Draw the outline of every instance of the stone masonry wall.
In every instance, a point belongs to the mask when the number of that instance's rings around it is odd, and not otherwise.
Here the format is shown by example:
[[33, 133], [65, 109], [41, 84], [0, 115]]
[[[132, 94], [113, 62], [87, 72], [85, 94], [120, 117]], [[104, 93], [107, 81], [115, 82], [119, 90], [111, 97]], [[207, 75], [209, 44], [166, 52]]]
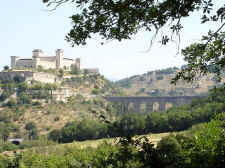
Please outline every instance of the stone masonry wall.
[[37, 68], [39, 64], [41, 66], [45, 69], [56, 69], [56, 61], [52, 61], [44, 60], [41, 59], [37, 61], [37, 66], [36, 64]]
[[31, 78], [33, 76], [33, 72], [29, 71], [14, 71], [10, 72], [0, 72], [0, 79], [3, 80], [13, 79], [15, 76], [21, 76], [25, 78], [26, 79], [27, 78]]
[[21, 59], [16, 62], [16, 67], [19, 68], [32, 68], [33, 63], [32, 59]]
[[3, 80], [12, 79], [16, 76], [21, 76], [25, 78], [25, 80], [29, 82], [33, 80], [38, 81], [44, 83], [54, 83], [59, 81], [58, 77], [57, 76], [57, 75], [49, 73], [41, 72], [22, 71], [13, 71], [11, 72], [0, 72], [0, 79]]
[[42, 72], [36, 72], [34, 73], [33, 74], [33, 75], [31, 79], [37, 81], [44, 83], [54, 83], [58, 81], [58, 77], [54, 74]]
[[66, 70], [70, 70], [71, 66], [71, 65], [76, 63], [74, 60], [70, 59], [65, 59], [65, 57], [61, 63], [61, 67], [64, 69], [65, 66], [66, 68]]

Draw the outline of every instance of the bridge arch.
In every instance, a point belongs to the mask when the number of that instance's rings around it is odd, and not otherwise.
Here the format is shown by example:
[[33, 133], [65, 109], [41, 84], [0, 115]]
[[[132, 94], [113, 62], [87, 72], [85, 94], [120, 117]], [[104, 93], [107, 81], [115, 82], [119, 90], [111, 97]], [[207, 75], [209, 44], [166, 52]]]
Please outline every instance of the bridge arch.
[[154, 102], [153, 105], [152, 111], [150, 112], [154, 111], [152, 112], [159, 111], [159, 106], [160, 106], [158, 102]]
[[[122, 112], [133, 112], [133, 111], [137, 113], [146, 112], [152, 112], [156, 109], [159, 111], [164, 111], [168, 109], [170, 107], [175, 105], [177, 106], [191, 103], [193, 99], [201, 99], [206, 97], [196, 96], [181, 96], [179, 97], [103, 97], [108, 101], [109, 101], [113, 103], [117, 103], [122, 104]], [[154, 106], [157, 106], [153, 104], [159, 104], [157, 105], [159, 106], [155, 108]]]

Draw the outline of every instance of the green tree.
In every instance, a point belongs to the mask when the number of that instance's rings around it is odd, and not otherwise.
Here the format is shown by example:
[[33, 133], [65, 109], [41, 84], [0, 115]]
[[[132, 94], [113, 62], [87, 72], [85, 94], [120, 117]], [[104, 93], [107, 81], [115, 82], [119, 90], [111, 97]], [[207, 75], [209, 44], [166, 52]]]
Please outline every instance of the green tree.
[[17, 75], [13, 77], [14, 82], [19, 84], [20, 83], [24, 81], [25, 79], [25, 78], [19, 75]]
[[15, 107], [17, 102], [16, 101], [15, 99], [10, 98], [9, 100], [5, 105], [11, 108]]
[[4, 71], [8, 71], [9, 70], [9, 66], [7, 65], [3, 67], [4, 69]]
[[30, 122], [25, 125], [25, 129], [28, 131], [28, 135], [29, 139], [38, 139], [39, 136], [37, 128], [35, 123], [34, 122]]
[[195, 134], [195, 137], [193, 141], [192, 146], [189, 150], [189, 156], [191, 160], [193, 167], [206, 168], [214, 167], [217, 168], [223, 167], [225, 163], [224, 155], [225, 147], [225, 135], [224, 131], [225, 117], [225, 113], [222, 113], [215, 118], [217, 119], [210, 122], [202, 125], [202, 129]]
[[34, 122], [29, 122], [25, 125], [25, 129], [29, 131], [29, 130], [36, 129], [36, 126]]
[[27, 82], [23, 82], [18, 85], [18, 90], [19, 92], [23, 92], [27, 91], [28, 87], [28, 83]]
[[49, 135], [50, 139], [54, 140], [55, 141], [67, 143], [67, 142], [71, 142], [75, 140], [77, 141], [81, 141], [89, 139], [96, 139], [104, 137], [106, 137], [107, 133], [107, 125], [103, 123], [101, 123], [97, 121], [91, 120], [86, 120], [88, 119], [80, 121], [75, 121], [67, 124], [60, 130], [53, 130]]
[[59, 130], [54, 130], [50, 132], [49, 137], [50, 139], [56, 142], [59, 142], [60, 140], [61, 138], [62, 140], [61, 135], [61, 131]]
[[53, 90], [56, 90], [57, 89], [57, 85], [55, 84], [48, 83], [44, 85], [44, 89], [50, 91], [51, 98], [52, 98]]
[[146, 118], [146, 128], [148, 132], [166, 132], [170, 131], [171, 128], [170, 127], [168, 123], [168, 114], [160, 112], [152, 112], [154, 113], [150, 113]]
[[135, 135], [138, 134], [143, 134], [145, 130], [145, 121], [144, 117], [142, 117], [137, 115], [133, 115], [129, 114], [131, 115], [126, 115], [124, 116], [119, 120], [114, 123], [113, 124], [114, 129], [113, 133], [116, 134], [112, 136], [115, 136], [130, 137]]
[[19, 94], [17, 99], [17, 103], [20, 104], [31, 104], [32, 100], [28, 95], [23, 92]]
[[38, 64], [37, 71], [40, 72], [44, 71], [44, 70], [43, 66], [39, 65]]
[[77, 75], [81, 73], [80, 69], [74, 64], [72, 65], [71, 66], [71, 74], [73, 74]]
[[0, 129], [0, 139], [4, 141], [6, 141], [8, 139], [10, 132], [8, 128], [3, 125], [4, 126], [0, 125], [1, 126]]
[[182, 148], [181, 146], [176, 139], [176, 138], [170, 135], [171, 136], [163, 137], [157, 145], [157, 150], [160, 155], [161, 159], [161, 163], [163, 167], [177, 167], [181, 166], [180, 163], [181, 162], [183, 161], [182, 154]]
[[58, 76], [62, 78], [64, 74], [64, 70], [62, 69], [60, 69], [59, 72]]

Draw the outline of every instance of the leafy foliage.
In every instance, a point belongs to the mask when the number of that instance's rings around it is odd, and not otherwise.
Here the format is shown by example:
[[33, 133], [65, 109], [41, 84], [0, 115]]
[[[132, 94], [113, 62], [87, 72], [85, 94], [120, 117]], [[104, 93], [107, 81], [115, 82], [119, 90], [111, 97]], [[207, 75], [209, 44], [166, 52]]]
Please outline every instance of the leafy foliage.
[[171, 83], [176, 83], [177, 80], [182, 79], [189, 81], [191, 81], [200, 73], [205, 74], [208, 70], [207, 65], [216, 65], [216, 69], [215, 73], [219, 74], [221, 70], [225, 67], [223, 55], [224, 55], [224, 32], [222, 31], [225, 25], [224, 21], [225, 19], [225, 4], [223, 3], [218, 8], [212, 0], [191, 0], [187, 1], [175, 0], [164, 0], [166, 1], [150, 0], [135, 1], [129, 0], [113, 0], [109, 1], [105, 0], [42, 0], [49, 6], [54, 5], [55, 9], [62, 4], [70, 2], [74, 4], [80, 10], [71, 16], [73, 24], [72, 28], [65, 39], [73, 45], [85, 45], [88, 38], [92, 38], [93, 34], [99, 34], [103, 40], [116, 40], [120, 41], [126, 39], [130, 39], [134, 33], [135, 34], [141, 30], [152, 31], [156, 31], [151, 42], [151, 45], [159, 31], [168, 26], [170, 30], [164, 31], [161, 40], [162, 45], [164, 45], [171, 41], [174, 41], [174, 36], [180, 38], [179, 32], [184, 28], [182, 24], [182, 19], [188, 17], [193, 13], [197, 11], [201, 12], [200, 19], [202, 24], [210, 22], [216, 24], [220, 24], [219, 28], [215, 30], [209, 30], [208, 34], [202, 37], [202, 41], [191, 45], [182, 51], [186, 61], [188, 62], [187, 67], [177, 74]]
[[28, 136], [30, 140], [33, 139], [38, 139], [39, 138], [39, 134], [36, 126], [35, 123], [31, 122], [27, 123], [27, 125], [26, 123], [25, 128], [28, 132]]
[[[182, 131], [187, 129], [197, 124], [210, 121], [217, 114], [223, 113], [225, 108], [224, 99], [225, 86], [214, 90], [208, 98], [204, 100], [196, 100], [192, 102], [192, 104], [179, 107], [175, 107], [165, 112], [152, 112], [149, 114], [136, 115], [131, 113], [123, 115], [120, 114], [116, 120], [110, 122], [108, 121], [105, 123], [87, 120], [84, 120], [77, 122], [68, 123], [63, 129], [59, 130], [53, 130], [50, 134], [50, 138], [55, 141], [62, 142], [71, 142], [75, 140], [81, 141], [82, 140], [103, 138], [110, 137], [123, 137], [146, 134], [147, 133], [159, 133], [175, 131]], [[120, 108], [115, 107], [111, 110], [117, 109], [118, 111]], [[100, 115], [103, 119], [104, 122], [104, 116]]]
[[[119, 1], [93, 0], [95, 1], [81, 0], [74, 1], [66, 0], [61, 1], [55, 0], [44, 0], [43, 2], [49, 5], [56, 5], [56, 7], [66, 2], [71, 2], [75, 4], [79, 8], [81, 8], [81, 13], [74, 14], [71, 18], [73, 21], [73, 27], [66, 39], [73, 44], [86, 44], [86, 40], [91, 37], [93, 33], [97, 33], [101, 35], [103, 39], [109, 40], [110, 39], [115, 39], [120, 41], [124, 39], [130, 39], [130, 36], [137, 33], [139, 30], [144, 29], [148, 31], [159, 30], [169, 22], [171, 22], [170, 27], [173, 33], [178, 33], [183, 28], [180, 21], [183, 18], [187, 17], [194, 11], [198, 10], [202, 10], [204, 14], [209, 13], [212, 9], [213, 3], [212, 5], [211, 0], [205, 1], [196, 0], [186, 1], [175, 0], [157, 1], [154, 0], [150, 1], [145, 0], [141, 1], [132, 1], [128, 0], [124, 1], [120, 0]], [[169, 40], [168, 35], [164, 35], [162, 39], [162, 44], [166, 44]], [[221, 13], [219, 16], [224, 17]], [[206, 20], [203, 18], [204, 22]]]
[[224, 166], [224, 155], [225, 143], [223, 125], [224, 127], [224, 112], [214, 120], [203, 126], [204, 129], [199, 130], [189, 137], [181, 134], [175, 135], [171, 135], [162, 139], [156, 148], [148, 137], [131, 137], [119, 138], [115, 145], [104, 143], [100, 145], [96, 149], [92, 148], [87, 148], [81, 149], [77, 147], [73, 148], [64, 148], [60, 150], [48, 148], [44, 150], [32, 152], [28, 151], [21, 155], [17, 155], [13, 160], [1, 159], [0, 157], [0, 163], [6, 165], [10, 168], [14, 165], [14, 168], [39, 167], [43, 167], [66, 168], [75, 167], [79, 168], [84, 167], [129, 168], [144, 168], [148, 167], [161, 168], [182, 168], [186, 167], [191, 168], [200, 167], [209, 168], [214, 167], [218, 168]]
[[95, 139], [105, 137], [107, 132], [107, 126], [98, 122], [99, 121], [84, 120], [83, 121], [77, 122], [68, 123], [61, 131], [55, 130], [53, 130], [50, 134], [50, 139], [65, 143], [67, 142], [71, 142], [75, 140], [78, 141], [80, 141], [88, 139]]

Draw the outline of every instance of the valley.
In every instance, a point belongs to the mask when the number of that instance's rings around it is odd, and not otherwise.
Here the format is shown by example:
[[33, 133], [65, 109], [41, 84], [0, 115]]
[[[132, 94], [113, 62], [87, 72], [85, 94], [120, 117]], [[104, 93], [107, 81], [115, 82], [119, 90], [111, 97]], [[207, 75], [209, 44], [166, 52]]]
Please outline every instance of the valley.
[[[53, 158], [57, 158], [61, 156], [65, 159], [71, 159], [65, 154], [75, 155], [80, 158], [79, 165], [88, 160], [92, 164], [97, 164], [90, 159], [96, 154], [102, 155], [103, 150], [110, 159], [110, 152], [122, 153], [130, 148], [139, 154], [141, 147], [144, 151], [146, 146], [157, 153], [161, 153], [165, 145], [175, 144], [182, 146], [182, 150], [186, 150], [183, 145], [190, 143], [194, 136], [198, 136], [202, 129], [214, 122], [214, 118], [223, 117], [224, 101], [224, 87], [221, 82], [215, 82], [211, 73], [205, 78], [199, 78], [198, 85], [191, 84], [185, 85], [181, 83], [173, 87], [173, 94], [170, 86], [171, 77], [176, 72], [171, 73], [171, 69], [159, 70], [165, 74], [161, 80], [148, 80], [141, 75], [122, 80], [115, 83], [109, 81], [99, 74], [90, 74], [82, 72], [76, 74], [66, 71], [62, 73], [58, 71], [50, 72], [43, 71], [42, 73], [51, 73], [59, 78], [57, 83], [46, 83], [34, 80], [28, 81], [23, 77], [18, 75], [1, 79], [0, 135], [1, 141], [0, 153], [0, 164], [5, 164], [5, 160], [10, 156], [16, 159], [13, 151], [17, 151], [17, 154], [23, 157], [22, 162], [26, 165], [36, 165], [34, 157], [41, 160], [40, 164], [48, 163], [51, 164], [60, 164], [52, 161]], [[138, 101], [138, 111], [129, 106], [128, 99], [137, 101], [133, 105], [135, 108]], [[166, 102], [176, 104], [167, 109]], [[9, 140], [20, 140], [19, 144], [13, 144]], [[145, 108], [142, 107], [143, 100], [148, 102]], [[158, 102], [159, 107], [155, 108], [154, 102]], [[82, 153], [86, 153], [87, 159], [83, 158]], [[141, 89], [142, 93], [140, 93], [140, 87], [146, 87], [146, 89]], [[59, 159], [63, 166], [65, 161]], [[155, 71], [149, 74], [159, 73], [159, 71]], [[112, 98], [117, 98], [115, 103]], [[48, 157], [42, 158], [43, 154]], [[120, 159], [115, 156], [116, 161]], [[129, 82], [129, 87], [125, 84]], [[214, 87], [219, 87], [216, 89], [211, 89]], [[88, 149], [93, 152], [88, 153]], [[222, 128], [218, 125], [217, 129]], [[132, 158], [130, 161], [135, 162]], [[205, 85], [201, 86], [201, 82]], [[102, 160], [102, 156], [98, 159]]]

